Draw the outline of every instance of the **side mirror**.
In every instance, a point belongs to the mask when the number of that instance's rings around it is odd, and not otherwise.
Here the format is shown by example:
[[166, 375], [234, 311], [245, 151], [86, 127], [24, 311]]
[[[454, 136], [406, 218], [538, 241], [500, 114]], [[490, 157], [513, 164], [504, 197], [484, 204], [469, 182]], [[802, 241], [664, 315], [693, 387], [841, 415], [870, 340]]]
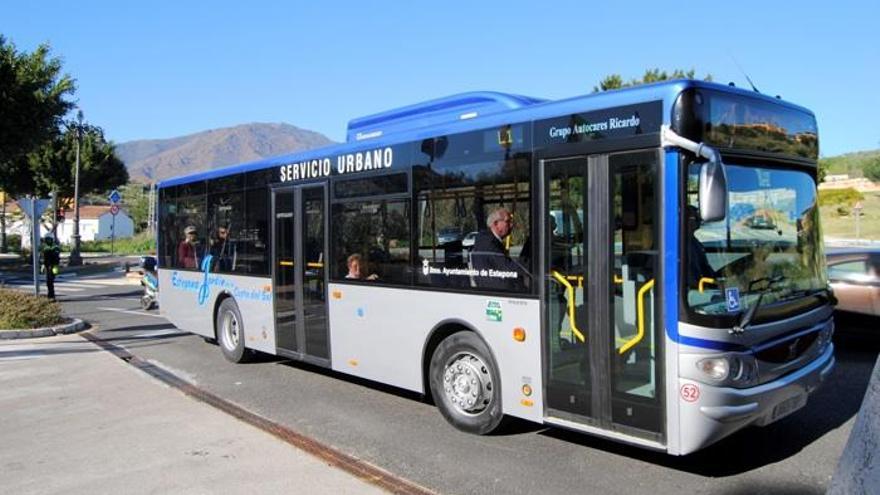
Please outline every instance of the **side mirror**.
[[727, 184], [724, 166], [719, 157], [703, 164], [700, 170], [699, 181], [699, 210], [702, 222], [710, 222], [721, 221], [726, 217], [727, 207]]

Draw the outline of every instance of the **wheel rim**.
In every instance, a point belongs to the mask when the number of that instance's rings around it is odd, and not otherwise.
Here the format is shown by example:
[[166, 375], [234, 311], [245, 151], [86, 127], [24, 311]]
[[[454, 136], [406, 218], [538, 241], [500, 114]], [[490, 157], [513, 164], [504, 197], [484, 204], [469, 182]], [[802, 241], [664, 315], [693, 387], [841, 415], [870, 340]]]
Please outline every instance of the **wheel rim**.
[[466, 352], [455, 354], [444, 367], [443, 380], [444, 392], [448, 401], [459, 413], [472, 416], [480, 414], [491, 405], [494, 387], [489, 368], [479, 356]]
[[225, 314], [222, 320], [222, 326], [223, 342], [228, 350], [233, 351], [238, 348], [240, 335], [238, 319], [234, 313], [228, 310]]

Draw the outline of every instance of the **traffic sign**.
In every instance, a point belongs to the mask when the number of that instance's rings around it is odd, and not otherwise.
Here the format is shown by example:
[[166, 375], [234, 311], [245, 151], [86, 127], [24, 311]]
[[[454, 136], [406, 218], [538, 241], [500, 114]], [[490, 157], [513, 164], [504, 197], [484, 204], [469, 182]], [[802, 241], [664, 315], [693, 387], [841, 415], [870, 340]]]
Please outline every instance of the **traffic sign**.
[[109, 198], [110, 202], [114, 204], [119, 203], [121, 200], [121, 194], [116, 190], [114, 190], [110, 193]]
[[19, 207], [26, 216], [30, 219], [39, 218], [45, 210], [49, 207], [51, 200], [47, 199], [26, 198], [18, 201]]
[[115, 216], [119, 213], [120, 209], [118, 204], [112, 204], [110, 208], [110, 213]]

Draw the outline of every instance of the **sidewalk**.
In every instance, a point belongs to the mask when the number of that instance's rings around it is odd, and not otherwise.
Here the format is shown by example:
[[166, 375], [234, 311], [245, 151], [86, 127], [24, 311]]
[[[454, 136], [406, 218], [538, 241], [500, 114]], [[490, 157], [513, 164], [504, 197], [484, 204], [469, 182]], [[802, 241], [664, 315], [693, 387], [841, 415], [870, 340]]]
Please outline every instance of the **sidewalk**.
[[152, 378], [75, 334], [49, 338], [0, 342], [0, 465], [4, 493], [250, 493], [380, 493], [384, 492], [214, 408], [194, 400]]

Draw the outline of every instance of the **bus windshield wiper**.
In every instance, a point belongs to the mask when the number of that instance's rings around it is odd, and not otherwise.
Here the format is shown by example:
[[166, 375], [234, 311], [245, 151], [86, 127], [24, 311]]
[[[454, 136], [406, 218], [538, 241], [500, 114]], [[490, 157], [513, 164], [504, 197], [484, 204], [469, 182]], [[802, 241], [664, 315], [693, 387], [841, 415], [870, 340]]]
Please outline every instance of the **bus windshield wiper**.
[[787, 294], [785, 300], [790, 300], [799, 297], [818, 297], [827, 303], [833, 305], [837, 305], [837, 299], [830, 287], [824, 288], [816, 288], [796, 290]]
[[748, 310], [744, 312], [739, 322], [728, 332], [732, 334], [740, 334], [744, 333], [751, 323], [760, 306], [765, 295], [771, 291], [775, 285], [784, 280], [784, 276], [779, 276], [768, 278], [761, 278], [754, 280], [749, 283], [749, 289], [751, 290], [752, 286], [760, 282], [766, 281], [767, 285], [762, 289], [755, 301]]

